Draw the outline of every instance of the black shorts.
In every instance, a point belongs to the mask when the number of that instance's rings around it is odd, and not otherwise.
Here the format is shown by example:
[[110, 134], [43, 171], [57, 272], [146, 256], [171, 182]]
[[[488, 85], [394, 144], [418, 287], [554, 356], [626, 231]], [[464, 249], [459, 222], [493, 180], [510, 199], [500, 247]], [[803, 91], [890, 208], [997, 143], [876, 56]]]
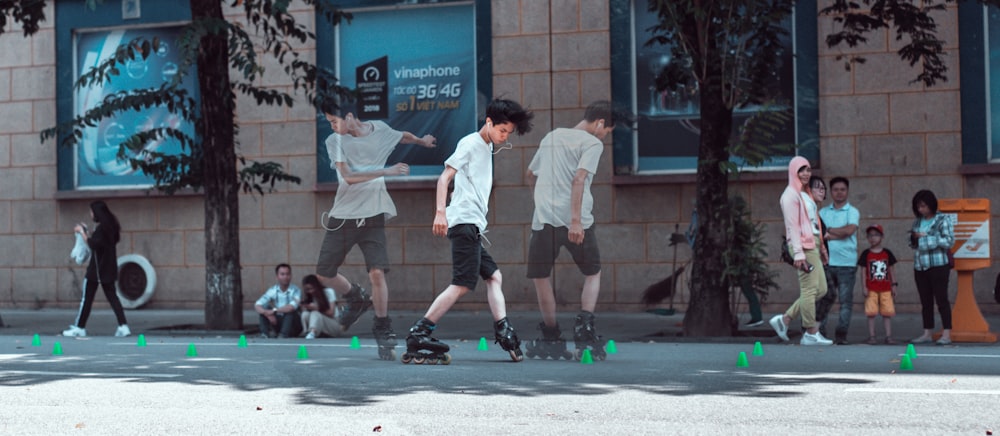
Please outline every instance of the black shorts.
[[373, 217], [365, 218], [362, 226], [357, 225], [362, 220], [354, 219], [340, 219], [332, 217], [328, 219], [327, 228], [337, 230], [326, 230], [318, 258], [316, 272], [319, 276], [330, 277], [336, 276], [348, 253], [356, 244], [362, 251], [368, 272], [374, 269], [381, 269], [385, 272], [389, 272], [389, 261], [386, 247], [385, 224], [384, 213]]
[[561, 247], [565, 247], [582, 273], [587, 277], [601, 272], [601, 260], [594, 225], [584, 231], [584, 240], [582, 244], [575, 244], [568, 240], [568, 227], [556, 227], [546, 224], [542, 230], [533, 230], [530, 238], [528, 260], [527, 277], [533, 279], [550, 277], [554, 262], [558, 255]]
[[480, 277], [484, 280], [489, 280], [498, 269], [497, 265], [485, 248], [482, 247], [480, 234], [477, 226], [473, 224], [459, 224], [448, 229], [447, 236], [451, 242], [452, 248], [453, 277], [451, 284], [474, 290]]

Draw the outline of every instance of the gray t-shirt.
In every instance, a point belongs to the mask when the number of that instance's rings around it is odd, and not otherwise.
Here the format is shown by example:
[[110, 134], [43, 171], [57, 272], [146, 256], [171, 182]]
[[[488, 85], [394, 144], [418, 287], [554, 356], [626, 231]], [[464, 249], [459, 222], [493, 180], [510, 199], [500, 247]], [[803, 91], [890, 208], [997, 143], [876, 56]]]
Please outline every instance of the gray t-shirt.
[[[388, 158], [403, 136], [402, 132], [393, 129], [382, 121], [370, 121], [373, 131], [367, 135], [359, 137], [349, 135], [331, 134], [325, 141], [332, 169], [337, 170], [336, 162], [345, 162], [353, 171], [362, 172], [384, 168]], [[395, 216], [397, 212], [394, 204], [387, 191], [384, 177], [379, 177], [360, 183], [348, 184], [338, 170], [338, 187], [333, 205], [329, 212], [329, 216], [341, 219], [356, 219], [372, 217], [384, 213], [387, 220]]]
[[557, 227], [569, 227], [572, 219], [572, 183], [578, 169], [585, 169], [589, 174], [584, 185], [581, 212], [581, 223], [584, 229], [590, 228], [594, 222], [592, 213], [593, 199], [590, 189], [593, 177], [596, 172], [604, 146], [598, 138], [583, 130], [572, 128], [557, 128], [544, 137], [528, 168], [537, 178], [534, 190], [535, 208], [532, 223], [532, 230], [540, 230], [547, 224]]
[[473, 224], [477, 226], [480, 232], [485, 232], [487, 226], [486, 215], [493, 182], [493, 168], [492, 157], [493, 145], [485, 142], [477, 131], [464, 137], [459, 141], [453, 154], [445, 161], [445, 165], [455, 168], [457, 171], [454, 177], [454, 189], [450, 203], [446, 210], [446, 217], [450, 228], [460, 224]]

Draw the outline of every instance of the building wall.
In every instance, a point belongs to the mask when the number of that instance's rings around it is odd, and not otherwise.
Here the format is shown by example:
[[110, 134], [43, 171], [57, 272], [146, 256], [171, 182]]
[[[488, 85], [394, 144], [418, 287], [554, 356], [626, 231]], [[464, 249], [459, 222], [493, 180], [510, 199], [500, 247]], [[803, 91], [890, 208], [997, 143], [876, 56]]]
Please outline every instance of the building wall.
[[[919, 310], [912, 275], [912, 255], [903, 238], [912, 218], [910, 199], [918, 189], [931, 188], [940, 198], [985, 197], [997, 203], [997, 183], [991, 175], [962, 175], [956, 8], [935, 15], [949, 55], [950, 80], [932, 88], [910, 83], [917, 72], [897, 58], [899, 44], [891, 34], [877, 31], [862, 48], [832, 51], [820, 43], [820, 86], [821, 172], [824, 177], [845, 176], [852, 180], [850, 201], [861, 210], [863, 227], [876, 222], [886, 227], [886, 244], [898, 255], [899, 311]], [[535, 309], [534, 285], [524, 277], [531, 218], [531, 193], [523, 174], [540, 139], [551, 128], [576, 124], [590, 101], [611, 98], [608, 0], [492, 0], [493, 95], [516, 99], [537, 113], [533, 132], [512, 140], [514, 148], [496, 155], [494, 198], [490, 205], [490, 250], [500, 265], [509, 309]], [[55, 142], [39, 143], [39, 131], [55, 124], [54, 20], [49, 19], [38, 34], [25, 40], [17, 30], [0, 36], [0, 266], [0, 307], [75, 307], [84, 269], [69, 262], [73, 224], [88, 217], [87, 205], [96, 195], [56, 192]], [[303, 178], [302, 184], [280, 184], [274, 194], [241, 197], [240, 210], [244, 302], [247, 308], [272, 280], [275, 263], [292, 263], [296, 280], [313, 271], [322, 235], [318, 217], [332, 205], [333, 191], [316, 187], [316, 130], [314, 109], [300, 101], [292, 108], [259, 107], [247, 98], [239, 99], [239, 152], [251, 159], [276, 161]], [[641, 291], [690, 259], [688, 246], [669, 247], [670, 233], [687, 228], [695, 191], [690, 177], [657, 177], [641, 183], [619, 184], [613, 176], [609, 141], [593, 184], [595, 211], [604, 265], [599, 311], [641, 311]], [[133, 192], [101, 192], [125, 228], [119, 252], [145, 255], [157, 269], [158, 288], [147, 308], [200, 308], [204, 300], [203, 197], [192, 192], [170, 197]], [[449, 241], [430, 235], [434, 198], [433, 182], [400, 185], [389, 185], [400, 215], [387, 224], [388, 248], [392, 266], [388, 277], [392, 308], [423, 309], [451, 279]], [[775, 254], [782, 230], [777, 200], [786, 183], [783, 171], [775, 175], [735, 180], [730, 189], [748, 199], [754, 220], [767, 223], [769, 250]], [[565, 252], [559, 259], [554, 274], [559, 304], [574, 311], [583, 279]], [[768, 298], [765, 311], [781, 310], [799, 295], [795, 275], [772, 255], [781, 288]], [[976, 273], [975, 292], [984, 311], [997, 311], [990, 297], [997, 267]], [[342, 272], [354, 281], [366, 282], [363, 257], [354, 249]], [[459, 308], [485, 309], [485, 294], [481, 288], [463, 299]], [[837, 56], [847, 53], [863, 54], [868, 61], [847, 72]], [[290, 90], [291, 84], [280, 74], [265, 74], [259, 84]], [[312, 12], [298, 3], [295, 18], [312, 25]], [[819, 18], [820, 42], [832, 26], [830, 18]], [[309, 60], [316, 58], [314, 45], [299, 47]], [[687, 291], [672, 302], [679, 309], [686, 307]], [[242, 20], [237, 10], [229, 10], [232, 20]]]

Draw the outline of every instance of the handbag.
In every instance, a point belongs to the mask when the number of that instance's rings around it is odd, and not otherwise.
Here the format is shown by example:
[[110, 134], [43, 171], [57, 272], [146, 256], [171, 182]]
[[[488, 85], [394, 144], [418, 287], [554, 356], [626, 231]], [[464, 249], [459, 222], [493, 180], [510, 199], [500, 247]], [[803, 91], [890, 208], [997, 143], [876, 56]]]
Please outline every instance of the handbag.
[[92, 252], [81, 234], [75, 232], [75, 243], [70, 254], [71, 257], [79, 266], [89, 261]]
[[785, 263], [789, 265], [794, 265], [794, 259], [789, 252], [788, 241], [787, 243], [787, 238], [783, 236], [781, 240], [780, 251], [780, 260]]

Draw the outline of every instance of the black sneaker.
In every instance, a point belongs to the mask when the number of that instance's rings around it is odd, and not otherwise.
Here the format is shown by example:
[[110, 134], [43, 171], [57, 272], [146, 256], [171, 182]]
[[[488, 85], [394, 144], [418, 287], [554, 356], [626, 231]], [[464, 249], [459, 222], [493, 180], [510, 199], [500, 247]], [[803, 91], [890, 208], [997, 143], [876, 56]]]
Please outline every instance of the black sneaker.
[[761, 326], [765, 323], [763, 319], [758, 319], [760, 320], [752, 320], [746, 323], [744, 326], [748, 328], [756, 327]]
[[848, 345], [849, 343], [846, 338], [846, 337], [841, 336], [837, 336], [834, 341], [835, 345]]

